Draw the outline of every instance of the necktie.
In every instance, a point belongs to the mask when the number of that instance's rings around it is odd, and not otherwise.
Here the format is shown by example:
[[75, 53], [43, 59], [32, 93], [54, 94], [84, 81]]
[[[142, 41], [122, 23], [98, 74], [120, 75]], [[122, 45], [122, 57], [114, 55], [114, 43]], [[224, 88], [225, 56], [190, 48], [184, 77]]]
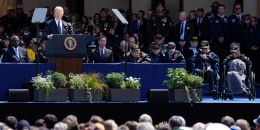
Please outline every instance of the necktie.
[[102, 59], [104, 57], [104, 53], [102, 48], [100, 51], [100, 55]]
[[237, 17], [239, 22], [240, 23], [241, 23], [241, 19], [239, 14]]
[[184, 23], [181, 23], [180, 34], [180, 40], [184, 40]]
[[59, 34], [63, 33], [61, 31], [60, 21], [58, 21], [58, 28]]
[[15, 48], [16, 55], [18, 58], [19, 60], [20, 58], [18, 48]]
[[180, 29], [180, 35], [184, 34], [183, 33], [183, 24], [185, 23], [181, 23], [181, 29], [180, 27], [181, 31]]

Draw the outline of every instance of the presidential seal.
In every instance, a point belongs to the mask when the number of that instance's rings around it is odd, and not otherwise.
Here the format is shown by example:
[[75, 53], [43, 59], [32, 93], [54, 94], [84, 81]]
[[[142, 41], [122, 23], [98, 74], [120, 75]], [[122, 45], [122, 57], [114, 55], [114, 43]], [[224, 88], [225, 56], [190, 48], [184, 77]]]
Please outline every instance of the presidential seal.
[[76, 38], [70, 37], [66, 37], [64, 41], [64, 45], [66, 49], [71, 51], [75, 49], [77, 45], [77, 43], [75, 39]]

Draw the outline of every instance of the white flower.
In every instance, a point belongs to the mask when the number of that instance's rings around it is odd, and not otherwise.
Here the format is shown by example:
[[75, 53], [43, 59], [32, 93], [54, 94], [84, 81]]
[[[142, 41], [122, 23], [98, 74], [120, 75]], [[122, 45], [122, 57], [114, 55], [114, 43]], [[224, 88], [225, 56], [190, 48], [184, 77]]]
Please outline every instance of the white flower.
[[138, 78], [130, 76], [126, 78], [125, 84], [126, 88], [128, 88], [139, 89], [141, 86], [140, 82], [141, 78]]

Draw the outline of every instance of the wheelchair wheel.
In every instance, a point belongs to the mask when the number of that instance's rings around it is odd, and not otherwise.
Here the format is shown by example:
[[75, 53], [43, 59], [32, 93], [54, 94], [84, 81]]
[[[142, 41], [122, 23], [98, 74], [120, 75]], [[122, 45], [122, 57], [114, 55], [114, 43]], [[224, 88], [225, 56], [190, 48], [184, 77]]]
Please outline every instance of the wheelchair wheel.
[[256, 92], [255, 83], [255, 73], [251, 72], [251, 85], [252, 83], [250, 90], [251, 88], [251, 92], [252, 98], [254, 100], [256, 96]]

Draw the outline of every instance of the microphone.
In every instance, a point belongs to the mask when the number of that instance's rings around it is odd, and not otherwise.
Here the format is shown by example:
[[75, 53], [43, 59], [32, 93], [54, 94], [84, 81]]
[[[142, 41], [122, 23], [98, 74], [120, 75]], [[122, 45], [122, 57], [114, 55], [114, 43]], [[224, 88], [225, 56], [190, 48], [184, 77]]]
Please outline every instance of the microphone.
[[68, 28], [69, 27], [72, 27], [72, 24], [71, 23], [67, 23]]
[[71, 23], [64, 22], [64, 27], [69, 34], [72, 34], [72, 27]]
[[66, 22], [63, 22], [63, 27], [67, 30], [68, 25], [67, 24]]

